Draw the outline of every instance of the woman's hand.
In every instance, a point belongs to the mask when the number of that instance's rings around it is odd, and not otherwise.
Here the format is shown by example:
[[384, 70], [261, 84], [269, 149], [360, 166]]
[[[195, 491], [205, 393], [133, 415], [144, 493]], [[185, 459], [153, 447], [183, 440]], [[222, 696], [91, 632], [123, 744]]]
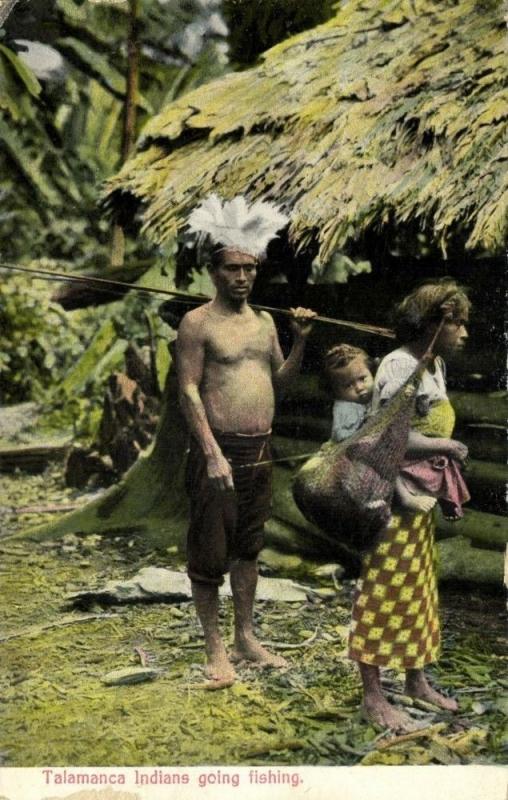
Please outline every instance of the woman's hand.
[[467, 446], [456, 440], [447, 438], [431, 437], [424, 435], [417, 431], [411, 430], [408, 439], [408, 446], [406, 452], [406, 458], [429, 458], [435, 455], [444, 455], [461, 463], [465, 462], [468, 456], [468, 450]]
[[454, 439], [444, 439], [443, 442], [441, 452], [451, 458], [461, 463], [465, 462], [468, 456], [468, 449], [466, 445]]

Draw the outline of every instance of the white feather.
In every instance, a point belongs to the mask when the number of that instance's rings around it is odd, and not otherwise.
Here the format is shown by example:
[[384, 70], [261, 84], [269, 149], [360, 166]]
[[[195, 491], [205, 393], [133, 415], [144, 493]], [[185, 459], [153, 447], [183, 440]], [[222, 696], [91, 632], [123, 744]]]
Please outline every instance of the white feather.
[[264, 252], [269, 242], [276, 236], [277, 232], [289, 222], [289, 218], [275, 205], [266, 201], [256, 201], [250, 208], [242, 194], [235, 196], [232, 200], [222, 202], [214, 192], [206, 198], [189, 216], [188, 225], [191, 232], [196, 233], [201, 237], [208, 235], [213, 243], [236, 248], [250, 254], [258, 256]]

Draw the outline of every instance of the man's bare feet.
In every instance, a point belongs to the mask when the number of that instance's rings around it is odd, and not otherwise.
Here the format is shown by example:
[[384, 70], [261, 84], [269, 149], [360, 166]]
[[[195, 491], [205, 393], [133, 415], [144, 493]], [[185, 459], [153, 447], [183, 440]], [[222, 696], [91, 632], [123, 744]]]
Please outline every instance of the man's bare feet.
[[394, 707], [382, 695], [374, 698], [365, 698], [362, 707], [362, 713], [366, 720], [384, 728], [388, 728], [394, 732], [407, 733], [412, 731], [418, 728], [416, 724], [407, 713]]
[[204, 670], [206, 677], [211, 680], [227, 684], [232, 684], [236, 678], [236, 674], [233, 666], [227, 655], [225, 648], [222, 645], [208, 652], [207, 659], [207, 663]]
[[428, 682], [423, 672], [417, 670], [416, 674], [408, 674], [406, 678], [406, 683], [405, 688], [406, 692], [409, 696], [423, 700], [432, 704], [444, 710], [454, 712], [458, 710], [458, 702], [453, 698], [448, 697], [433, 689]]
[[282, 657], [272, 653], [262, 646], [258, 640], [253, 636], [244, 638], [240, 641], [236, 641], [231, 656], [233, 663], [244, 660], [253, 662], [263, 667], [268, 667], [283, 668], [289, 663]]

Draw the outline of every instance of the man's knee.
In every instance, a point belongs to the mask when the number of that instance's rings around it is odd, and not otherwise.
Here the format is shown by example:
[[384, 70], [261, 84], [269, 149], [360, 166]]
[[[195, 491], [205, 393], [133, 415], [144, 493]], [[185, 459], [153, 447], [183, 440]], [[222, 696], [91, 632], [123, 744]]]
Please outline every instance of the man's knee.
[[232, 554], [232, 559], [246, 561], [255, 561], [257, 558], [264, 545], [264, 528], [261, 528], [254, 531], [249, 531], [243, 536], [239, 538]]
[[192, 586], [196, 585], [199, 589], [200, 586], [217, 587], [221, 586], [224, 582], [224, 573], [216, 574], [207, 574], [203, 571], [193, 568], [193, 566], [189, 564], [187, 571], [188, 576], [191, 582]]

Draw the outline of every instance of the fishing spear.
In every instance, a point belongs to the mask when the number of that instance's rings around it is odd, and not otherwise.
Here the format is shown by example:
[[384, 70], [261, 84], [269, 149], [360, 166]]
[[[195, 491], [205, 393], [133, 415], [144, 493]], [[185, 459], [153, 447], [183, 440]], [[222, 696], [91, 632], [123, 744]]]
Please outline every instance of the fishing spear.
[[[32, 275], [42, 280], [71, 282], [95, 285], [104, 291], [116, 294], [123, 293], [127, 290], [132, 290], [142, 293], [166, 295], [172, 298], [177, 302], [188, 302], [201, 304], [212, 300], [209, 296], [202, 294], [195, 294], [174, 289], [163, 289], [147, 286], [140, 286], [132, 283], [94, 276], [68, 274], [40, 268], [33, 268], [7, 262], [0, 262], [0, 269]], [[369, 324], [343, 320], [321, 315], [317, 315], [313, 320], [320, 322], [348, 328], [388, 338], [395, 338], [394, 332], [390, 329]], [[287, 309], [258, 304], [251, 304], [251, 307], [257, 310], [262, 310], [286, 316], [292, 316], [292, 312]]]

